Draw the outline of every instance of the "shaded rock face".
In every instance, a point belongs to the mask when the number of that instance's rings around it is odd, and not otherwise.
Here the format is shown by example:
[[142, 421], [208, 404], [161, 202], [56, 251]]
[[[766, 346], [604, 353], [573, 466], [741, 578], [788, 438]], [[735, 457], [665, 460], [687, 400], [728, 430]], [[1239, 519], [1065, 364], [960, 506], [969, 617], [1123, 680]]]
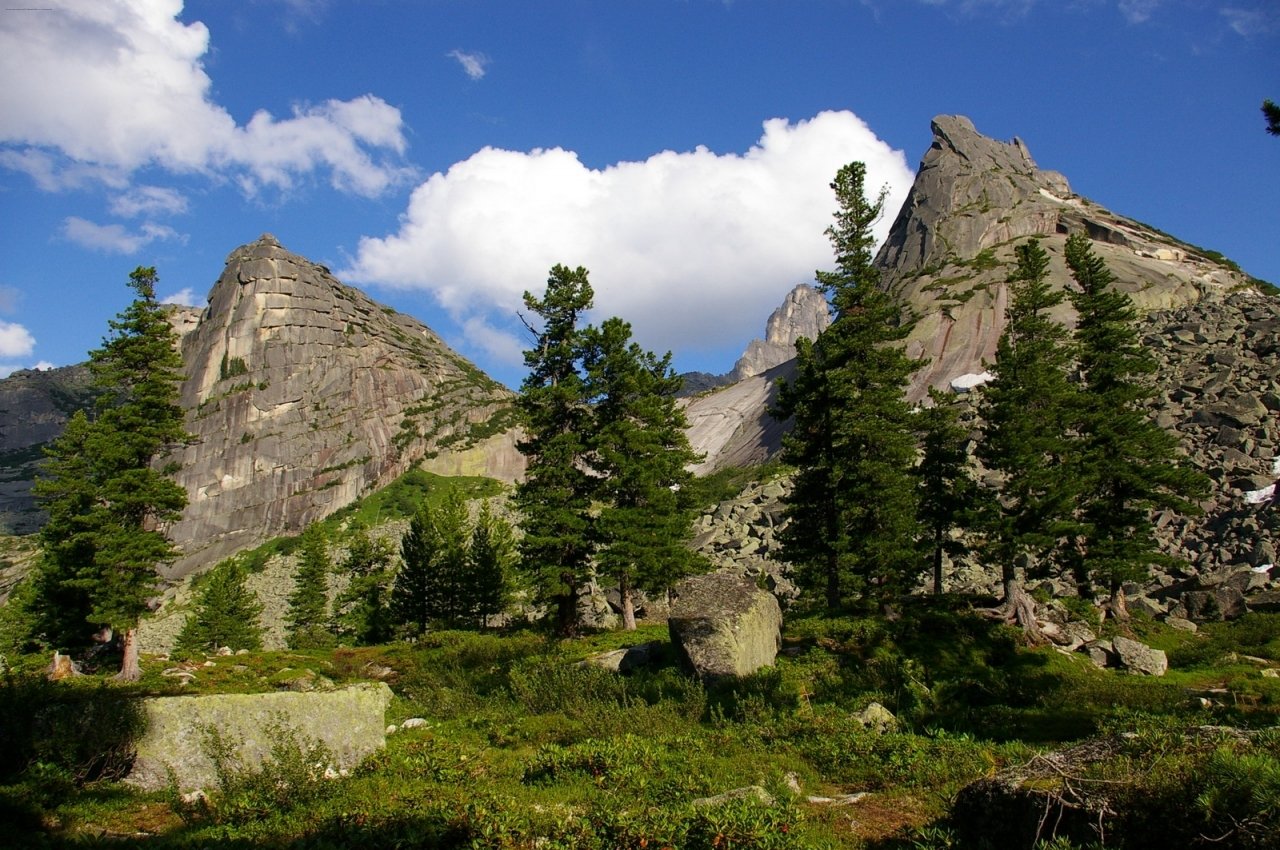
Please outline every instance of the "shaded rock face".
[[717, 572], [688, 579], [677, 586], [668, 625], [672, 643], [684, 663], [699, 677], [707, 680], [747, 676], [764, 666], [772, 666], [780, 646], [781, 610], [773, 595], [758, 588], [751, 580], [731, 573]]
[[[1064, 175], [1038, 168], [1025, 145], [1018, 138], [1007, 144], [980, 135], [967, 117], [939, 116], [932, 122], [933, 141], [921, 162], [914, 185], [876, 259], [887, 288], [922, 317], [908, 341], [908, 354], [930, 361], [912, 380], [911, 398], [922, 398], [930, 385], [942, 389], [955, 377], [984, 372], [983, 364], [993, 362], [1008, 300], [1006, 278], [1015, 264], [1014, 247], [1032, 237], [1039, 237], [1050, 256], [1050, 283], [1061, 288], [1069, 280], [1062, 249], [1070, 232], [1085, 232], [1093, 241], [1094, 250], [1108, 263], [1123, 288], [1142, 309], [1166, 309], [1193, 302], [1207, 292], [1224, 292], [1247, 280], [1197, 249], [1073, 194]], [[1075, 321], [1068, 304], [1061, 306], [1056, 319]]]
[[319, 741], [333, 754], [333, 770], [350, 770], [385, 744], [385, 712], [393, 695], [386, 683], [358, 685], [332, 692], [243, 694], [149, 698], [143, 701], [148, 729], [138, 745], [134, 765], [125, 782], [145, 790], [159, 790], [169, 786], [171, 773], [181, 791], [211, 788], [216, 782], [214, 765], [207, 752], [207, 730], [215, 729], [223, 741], [234, 744], [234, 757], [244, 769], [257, 769], [268, 759], [282, 729], [295, 735], [300, 743]]
[[[392, 480], [429, 454], [444, 467], [449, 455], [504, 432], [512, 395], [447, 347], [430, 329], [336, 281], [325, 268], [287, 251], [269, 234], [232, 252], [197, 325], [181, 340], [187, 374], [180, 396], [194, 441], [173, 458], [181, 465], [175, 477], [188, 493], [189, 506], [169, 534], [185, 554], [165, 571], [173, 579], [276, 535], [295, 532]], [[492, 446], [483, 458], [457, 461], [468, 470], [510, 480], [523, 470], [517, 453]]]
[[0, 381], [0, 533], [27, 534], [38, 530], [45, 520], [30, 492], [39, 465], [44, 459], [43, 448], [62, 433], [67, 422], [76, 411], [91, 408], [95, 396], [90, 372], [86, 366], [78, 365], [42, 371], [21, 370]]
[[705, 475], [723, 468], [760, 464], [777, 454], [790, 423], [778, 422], [769, 411], [777, 401], [777, 378], [789, 379], [794, 376], [794, 358], [786, 363], [718, 390], [685, 401], [685, 412], [689, 425], [686, 431], [692, 449], [705, 457], [692, 468], [695, 474]]
[[796, 357], [795, 345], [801, 337], [813, 340], [830, 325], [831, 317], [826, 297], [812, 285], [800, 284], [786, 296], [781, 306], [772, 313], [767, 321], [765, 339], [752, 340], [727, 378], [733, 382], [761, 374]]

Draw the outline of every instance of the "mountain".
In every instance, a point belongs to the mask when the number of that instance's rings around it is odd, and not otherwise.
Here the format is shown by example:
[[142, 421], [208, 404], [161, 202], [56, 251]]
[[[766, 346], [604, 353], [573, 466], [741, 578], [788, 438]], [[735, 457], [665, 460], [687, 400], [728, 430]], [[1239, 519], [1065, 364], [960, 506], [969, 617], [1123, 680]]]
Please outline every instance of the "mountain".
[[[1065, 176], [1038, 168], [1022, 140], [1003, 143], [979, 134], [970, 120], [961, 116], [938, 116], [932, 121], [933, 141], [922, 159], [913, 186], [876, 258], [885, 286], [921, 317], [909, 340], [909, 354], [930, 361], [913, 379], [910, 396], [920, 399], [929, 386], [944, 387], [955, 378], [984, 371], [982, 363], [993, 361], [996, 343], [1003, 329], [1008, 290], [1005, 279], [1014, 265], [1014, 245], [1037, 236], [1051, 257], [1050, 282], [1061, 288], [1069, 279], [1062, 250], [1069, 233], [1083, 231], [1091, 238], [1094, 250], [1116, 274], [1118, 286], [1131, 296], [1141, 311], [1171, 309], [1252, 284], [1252, 280], [1219, 254], [1184, 243], [1149, 226], [1114, 213], [1072, 192]], [[1070, 305], [1063, 305], [1056, 318], [1073, 324]]]

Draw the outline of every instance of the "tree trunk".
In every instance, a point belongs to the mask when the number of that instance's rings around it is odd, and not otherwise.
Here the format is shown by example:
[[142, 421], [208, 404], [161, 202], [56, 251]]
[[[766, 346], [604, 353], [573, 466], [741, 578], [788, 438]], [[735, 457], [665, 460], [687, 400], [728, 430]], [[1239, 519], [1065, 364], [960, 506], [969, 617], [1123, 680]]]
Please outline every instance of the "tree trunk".
[[1018, 624], [1031, 643], [1045, 643], [1046, 639], [1040, 629], [1035, 614], [1035, 602], [1018, 580], [1016, 570], [1012, 565], [1002, 567], [1002, 578], [1004, 589], [1004, 599], [1001, 611], [1003, 617], [1006, 622]]
[[627, 577], [623, 576], [619, 581], [619, 589], [623, 627], [627, 631], [633, 631], [637, 629], [633, 596], [634, 592]]
[[837, 556], [832, 552], [828, 558], [826, 573], [826, 598], [827, 606], [830, 611], [838, 611], [841, 605], [841, 599], [838, 562]]
[[120, 681], [133, 682], [140, 680], [141, 674], [137, 636], [137, 626], [125, 630], [123, 634], [122, 646], [123, 650], [123, 657], [121, 669], [115, 678]]
[[556, 596], [557, 622], [557, 631], [560, 637], [575, 637], [579, 630], [578, 599], [577, 586], [572, 583], [573, 574], [568, 574], [561, 577], [563, 584], [569, 588], [569, 592]]
[[943, 536], [941, 528], [935, 530], [933, 566], [933, 594], [940, 595], [943, 591]]

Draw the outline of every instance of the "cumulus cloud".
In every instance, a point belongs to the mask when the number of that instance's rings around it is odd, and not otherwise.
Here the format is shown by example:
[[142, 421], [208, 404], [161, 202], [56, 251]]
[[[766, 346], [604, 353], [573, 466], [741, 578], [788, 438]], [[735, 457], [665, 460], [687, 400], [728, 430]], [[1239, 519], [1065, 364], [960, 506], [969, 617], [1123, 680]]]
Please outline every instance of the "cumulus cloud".
[[586, 265], [596, 294], [597, 316], [619, 315], [632, 322], [640, 342], [657, 350], [709, 351], [759, 335], [764, 319], [793, 285], [813, 279], [813, 270], [832, 266], [831, 248], [824, 234], [836, 204], [828, 186], [839, 166], [856, 159], [867, 163], [869, 192], [887, 184], [890, 194], [876, 235], [883, 238], [914, 177], [901, 151], [892, 150], [851, 112], [826, 112], [796, 124], [780, 118], [764, 122], [761, 139], [744, 154], [717, 154], [702, 146], [687, 152], [664, 151], [639, 162], [621, 162], [602, 169], [587, 168], [573, 152], [556, 148], [521, 152], [486, 148], [415, 188], [396, 234], [363, 238], [342, 278], [386, 287], [429, 291], [467, 330], [470, 341], [509, 362], [524, 345], [513, 333], [523, 290], [541, 291], [552, 264]]
[[160, 303], [190, 307], [196, 307], [201, 305], [197, 295], [191, 287], [186, 287], [170, 295], [164, 297], [160, 299]]
[[45, 360], [40, 360], [32, 368], [37, 371], [47, 371], [56, 368], [55, 364]]
[[185, 213], [189, 207], [186, 197], [176, 190], [168, 187], [146, 186], [137, 186], [112, 199], [110, 208], [113, 215], [124, 218], [132, 218], [141, 216], [174, 215]]
[[445, 55], [456, 60], [470, 79], [478, 80], [484, 77], [487, 72], [487, 67], [491, 60], [484, 53], [470, 53], [456, 49]]
[[30, 355], [35, 348], [36, 340], [28, 330], [20, 324], [0, 320], [0, 357], [7, 358], [24, 357]]
[[28, 173], [42, 188], [51, 189], [97, 180], [122, 188], [135, 170], [155, 165], [174, 173], [230, 174], [250, 193], [265, 185], [287, 189], [301, 176], [326, 170], [335, 188], [373, 196], [412, 173], [400, 163], [405, 144], [400, 111], [369, 94], [352, 100], [296, 105], [289, 117], [279, 118], [261, 110], [243, 127], [224, 108], [211, 100], [211, 82], [200, 61], [209, 48], [210, 33], [202, 23], [180, 23], [181, 0], [48, 0], [49, 12], [0, 15], [0, 112], [6, 119], [0, 126], [0, 164]]
[[138, 231], [130, 231], [120, 224], [102, 225], [82, 218], [71, 216], [64, 220], [62, 234], [67, 240], [84, 247], [109, 253], [132, 254], [154, 241], [176, 239], [185, 242], [185, 238], [168, 226], [144, 223]]

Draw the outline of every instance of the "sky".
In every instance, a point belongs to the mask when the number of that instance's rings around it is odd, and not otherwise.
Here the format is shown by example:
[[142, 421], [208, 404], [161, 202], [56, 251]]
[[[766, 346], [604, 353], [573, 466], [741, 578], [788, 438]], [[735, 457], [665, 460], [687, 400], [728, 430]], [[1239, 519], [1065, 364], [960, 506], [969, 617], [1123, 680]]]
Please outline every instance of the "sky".
[[588, 267], [596, 296], [591, 322], [619, 314], [647, 349], [673, 352], [676, 369], [725, 372], [791, 288], [833, 264], [825, 231], [835, 207], [829, 183], [842, 163], [865, 161], [869, 187], [888, 187], [882, 239], [908, 190], [937, 114], [967, 114], [988, 137], [1023, 140], [1040, 166], [1065, 173], [1076, 193], [1197, 245], [1220, 251], [1256, 277], [1280, 283], [1280, 138], [1267, 136], [1259, 107], [1266, 97], [1280, 102], [1280, 3], [1261, 0], [444, 0], [6, 0], [0, 8], [0, 373], [81, 362], [131, 298], [127, 276], [136, 266], [156, 266], [162, 298], [202, 307], [231, 250], [266, 233], [376, 298], [424, 322], [499, 381], [518, 387], [529, 336], [521, 320], [523, 291], [540, 293], [554, 264]]

